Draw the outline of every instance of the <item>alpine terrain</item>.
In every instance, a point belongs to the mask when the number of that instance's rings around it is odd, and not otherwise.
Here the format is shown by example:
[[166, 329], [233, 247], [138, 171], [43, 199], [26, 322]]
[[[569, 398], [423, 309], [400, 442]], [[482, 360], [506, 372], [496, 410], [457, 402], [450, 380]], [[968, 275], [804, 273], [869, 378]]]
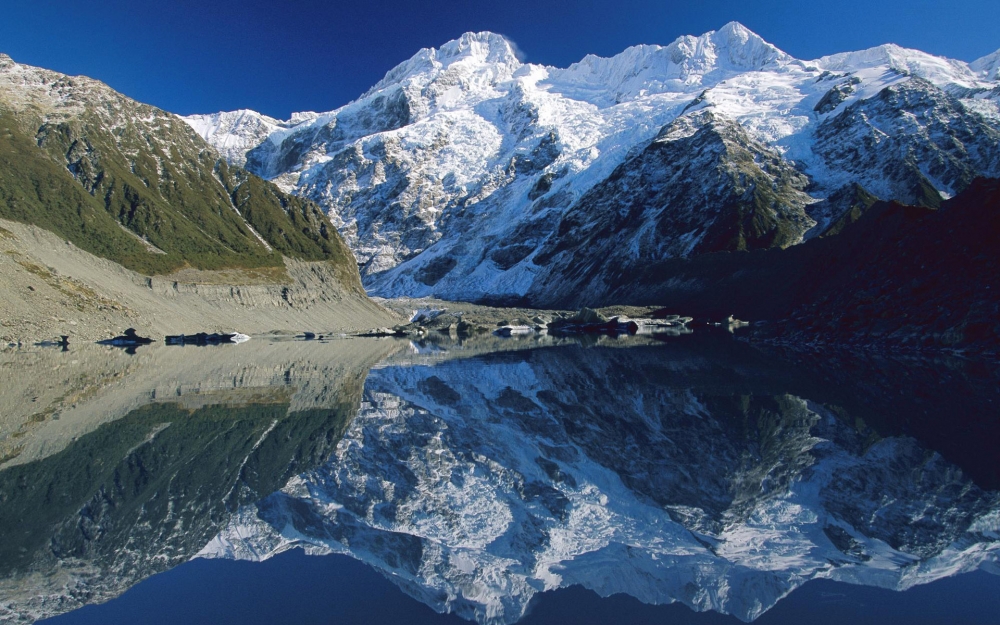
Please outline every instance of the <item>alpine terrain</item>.
[[186, 121], [230, 161], [323, 208], [356, 254], [365, 286], [374, 294], [572, 305], [643, 299], [621, 284], [650, 278], [648, 263], [718, 252], [788, 247], [839, 229], [876, 199], [933, 207], [969, 186], [977, 176], [1000, 177], [1000, 91], [996, 53], [970, 64], [890, 45], [806, 61], [793, 58], [739, 24], [731, 23], [699, 37], [685, 36], [668, 45], [639, 45], [611, 58], [589, 56], [565, 69], [520, 62], [511, 44], [497, 33], [469, 33], [436, 49], [424, 49], [394, 69], [358, 99], [330, 113], [300, 113], [285, 122], [247, 111], [187, 117]]

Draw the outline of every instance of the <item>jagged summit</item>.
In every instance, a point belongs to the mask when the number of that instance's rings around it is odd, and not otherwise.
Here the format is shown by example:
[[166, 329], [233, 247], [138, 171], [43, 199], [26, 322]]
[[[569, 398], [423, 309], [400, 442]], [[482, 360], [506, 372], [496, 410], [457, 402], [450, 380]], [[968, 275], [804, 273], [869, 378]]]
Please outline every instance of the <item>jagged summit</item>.
[[591, 89], [605, 89], [608, 93], [627, 96], [668, 91], [688, 91], [713, 84], [737, 73], [762, 70], [771, 64], [792, 61], [791, 57], [737, 22], [730, 22], [718, 30], [698, 36], [684, 35], [666, 46], [654, 45], [640, 45], [631, 47], [612, 57], [600, 57], [592, 54], [565, 69], [549, 69], [555, 81], [576, 86], [581, 85]]
[[[698, 36], [684, 35], [668, 45], [640, 45], [631, 47], [619, 54], [608, 58], [591, 55], [565, 69], [550, 67], [545, 68], [555, 80], [618, 91], [632, 92], [630, 85], [657, 83], [664, 90], [681, 85], [701, 84], [708, 75], [761, 70], [773, 63], [793, 60], [789, 56], [738, 22], [730, 22], [718, 30]], [[509, 80], [522, 65], [513, 46], [503, 35], [485, 31], [475, 33], [469, 32], [436, 48], [425, 48], [388, 72], [384, 78], [360, 98], [364, 99], [397, 85], [413, 84], [424, 86], [445, 73], [451, 82], [455, 74], [475, 74], [478, 78], [457, 81], [465, 87], [472, 83], [495, 85], [499, 82]]]
[[486, 31], [476, 33], [468, 32], [438, 48], [423, 48], [412, 57], [389, 71], [384, 78], [363, 95], [362, 99], [392, 86], [402, 84], [414, 79], [424, 81], [437, 75], [457, 65], [495, 69], [498, 75], [508, 77], [521, 66], [513, 47], [507, 39], [501, 35]]
[[724, 51], [728, 57], [728, 61], [732, 66], [744, 69], [762, 69], [771, 62], [782, 60], [791, 60], [790, 56], [766, 41], [761, 37], [738, 22], [732, 21], [713, 33], [706, 34], [714, 44], [717, 55]]
[[195, 119], [208, 119], [210, 118], [218, 120], [238, 120], [259, 119], [277, 125], [283, 122], [277, 119], [250, 109], [238, 109], [231, 111], [227, 111], [206, 115], [192, 115], [188, 118]]
[[458, 38], [443, 45], [437, 50], [437, 55], [440, 60], [465, 57], [473, 57], [484, 62], [520, 64], [511, 43], [502, 35], [487, 31], [480, 32], [466, 32]]
[[299, 123], [315, 118], [315, 114], [296, 113], [290, 121], [281, 121], [248, 109], [235, 110], [207, 115], [192, 115], [185, 119], [199, 135], [219, 137], [213, 144], [228, 162], [242, 167], [246, 162], [246, 153], [279, 130], [291, 127]]

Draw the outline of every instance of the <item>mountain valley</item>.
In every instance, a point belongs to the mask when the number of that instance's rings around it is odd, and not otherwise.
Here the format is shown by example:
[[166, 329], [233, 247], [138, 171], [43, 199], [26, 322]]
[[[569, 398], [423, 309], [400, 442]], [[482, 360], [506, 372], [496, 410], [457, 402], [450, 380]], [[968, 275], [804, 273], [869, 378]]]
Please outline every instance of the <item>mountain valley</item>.
[[[0, 624], [374, 622], [560, 625], [567, 622], [809, 623], [910, 622], [892, 606], [935, 606], [923, 622], [988, 622], [1000, 600], [1000, 418], [1000, 51], [968, 63], [890, 44], [808, 60], [795, 58], [735, 21], [717, 30], [556, 67], [529, 62], [510, 38], [491, 32], [469, 32], [399, 63], [359, 97], [333, 110], [274, 117], [248, 109], [182, 116], [133, 99], [98, 81], [0, 58]], [[270, 55], [288, 51], [247, 32], [227, 14], [225, 26]], [[312, 57], [294, 58], [310, 80], [335, 82]], [[224, 32], [199, 16], [198, 39], [215, 49]], [[259, 80], [268, 69], [248, 54], [226, 57]], [[835, 619], [847, 607], [866, 617]]]

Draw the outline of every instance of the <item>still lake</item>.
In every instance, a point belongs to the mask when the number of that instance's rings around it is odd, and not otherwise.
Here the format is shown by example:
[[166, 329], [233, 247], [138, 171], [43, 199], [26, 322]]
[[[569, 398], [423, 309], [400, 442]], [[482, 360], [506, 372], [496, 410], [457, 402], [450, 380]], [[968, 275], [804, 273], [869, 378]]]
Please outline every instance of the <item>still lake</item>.
[[1000, 367], [975, 360], [796, 351], [751, 345], [721, 332], [561, 341], [543, 336], [422, 344], [396, 339], [346, 339], [327, 342], [257, 339], [238, 346], [139, 349], [135, 355], [93, 346], [0, 352], [0, 404], [7, 413], [0, 439], [0, 621], [56, 623], [762, 623], [1000, 623]]

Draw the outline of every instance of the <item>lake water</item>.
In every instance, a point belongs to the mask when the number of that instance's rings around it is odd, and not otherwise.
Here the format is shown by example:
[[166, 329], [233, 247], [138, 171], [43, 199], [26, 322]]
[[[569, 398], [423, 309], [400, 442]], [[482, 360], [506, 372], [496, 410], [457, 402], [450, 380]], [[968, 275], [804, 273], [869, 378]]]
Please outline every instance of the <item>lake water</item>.
[[697, 333], [687, 336], [600, 338], [582, 342], [539, 337], [417, 344], [399, 340], [268, 341], [212, 348], [142, 348], [135, 355], [90, 346], [0, 353], [0, 370], [8, 380], [0, 402], [6, 412], [0, 441], [0, 621], [57, 623], [807, 623], [1000, 623], [1000, 469], [995, 457], [1000, 431], [1000, 371], [995, 364], [959, 359], [886, 358], [841, 352], [805, 353], [750, 345], [725, 334]]

